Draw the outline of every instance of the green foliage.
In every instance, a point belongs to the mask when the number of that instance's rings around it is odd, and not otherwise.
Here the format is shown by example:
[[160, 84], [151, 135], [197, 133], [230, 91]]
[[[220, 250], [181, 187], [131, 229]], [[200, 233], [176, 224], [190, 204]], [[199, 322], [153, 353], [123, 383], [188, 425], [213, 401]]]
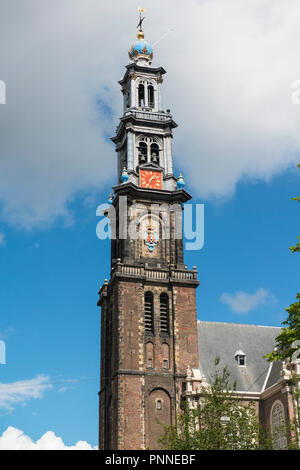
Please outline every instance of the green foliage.
[[216, 370], [209, 387], [201, 387], [201, 399], [195, 409], [190, 408], [187, 401], [183, 402], [182, 411], [178, 414], [176, 426], [164, 426], [164, 433], [159, 441], [164, 448], [175, 450], [245, 450], [267, 448], [272, 448], [271, 437], [261, 429], [254, 402], [242, 403], [234, 394], [234, 387], [229, 382], [229, 373], [226, 367], [222, 371]]
[[[300, 349], [296, 342], [300, 340], [300, 292], [297, 295], [297, 301], [285, 310], [288, 312], [288, 318], [281, 325], [289, 325], [282, 328], [280, 333], [275, 340], [275, 349], [270, 353], [263, 356], [270, 362], [287, 359], [287, 358], [291, 360], [296, 358], [300, 358]], [[295, 245], [289, 248], [293, 253], [300, 252], [300, 241]], [[300, 202], [300, 196], [291, 199]], [[296, 238], [300, 239], [300, 235]], [[300, 170], [300, 163], [298, 167]]]
[[275, 349], [271, 353], [264, 356], [269, 362], [284, 360], [288, 357], [290, 360], [300, 358], [300, 351], [299, 344], [296, 343], [300, 341], [300, 293], [298, 293], [296, 302], [290, 305], [291, 306], [285, 310], [288, 312], [288, 318], [281, 324], [289, 326], [282, 328], [280, 334], [276, 337], [275, 344]]
[[300, 395], [300, 390], [298, 386], [298, 376], [294, 373], [291, 378], [289, 382], [290, 390], [292, 394], [292, 399], [295, 405], [295, 414], [292, 421], [288, 423], [283, 422], [273, 430], [273, 437], [274, 443], [280, 439], [285, 441], [285, 449], [290, 450], [300, 450], [300, 437], [299, 433], [300, 427], [300, 409], [299, 405]]
[[[300, 252], [300, 236], [297, 237], [299, 241], [298, 241], [296, 245], [289, 248], [293, 253], [298, 252]], [[291, 199], [293, 200], [297, 200], [296, 201], [300, 202], [300, 196], [296, 197]], [[299, 171], [300, 169], [300, 165], [298, 165]]]

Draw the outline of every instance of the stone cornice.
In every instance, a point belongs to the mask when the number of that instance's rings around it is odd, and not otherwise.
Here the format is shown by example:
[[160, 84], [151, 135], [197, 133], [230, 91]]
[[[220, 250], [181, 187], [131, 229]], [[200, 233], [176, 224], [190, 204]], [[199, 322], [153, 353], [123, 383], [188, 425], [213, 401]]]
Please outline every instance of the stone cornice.
[[123, 78], [118, 82], [122, 87], [127, 80], [130, 73], [135, 72], [145, 73], [148, 74], [160, 76], [165, 75], [166, 71], [162, 66], [156, 67], [150, 67], [137, 65], [135, 62], [126, 65], [126, 70]]
[[137, 186], [134, 183], [130, 182], [115, 186], [112, 188], [116, 195], [113, 205], [116, 206], [118, 202], [118, 196], [123, 195], [128, 195], [135, 199], [141, 198], [142, 200], [146, 199], [150, 202], [161, 202], [174, 203], [179, 202], [184, 203], [193, 198], [188, 192], [183, 189], [178, 189], [174, 191], [163, 190], [159, 189], [141, 188]]

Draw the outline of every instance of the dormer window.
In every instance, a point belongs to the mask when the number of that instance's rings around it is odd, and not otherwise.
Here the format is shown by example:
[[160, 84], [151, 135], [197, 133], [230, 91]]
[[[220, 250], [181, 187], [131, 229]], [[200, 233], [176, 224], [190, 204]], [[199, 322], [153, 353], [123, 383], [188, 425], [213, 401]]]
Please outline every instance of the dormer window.
[[246, 355], [242, 350], [238, 350], [237, 352], [236, 350], [235, 357], [234, 355], [236, 361], [239, 366], [244, 367], [246, 366]]

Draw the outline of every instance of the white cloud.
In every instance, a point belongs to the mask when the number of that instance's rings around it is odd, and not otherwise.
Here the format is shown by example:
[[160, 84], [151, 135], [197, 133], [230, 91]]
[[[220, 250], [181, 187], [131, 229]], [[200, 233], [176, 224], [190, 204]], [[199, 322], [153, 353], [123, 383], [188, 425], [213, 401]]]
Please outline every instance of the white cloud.
[[56, 436], [54, 432], [50, 431], [46, 432], [42, 437], [35, 442], [28, 436], [24, 432], [20, 430], [10, 426], [3, 433], [0, 437], [0, 450], [93, 450], [90, 444], [85, 441], [78, 441], [75, 445], [71, 446], [66, 446], [61, 438]]
[[[18, 6], [9, 0], [2, 0], [0, 23], [2, 34], [0, 46], [1, 78], [7, 84], [7, 104], [0, 107], [0, 201], [2, 205], [2, 218], [11, 223], [27, 227], [46, 226], [59, 216], [72, 222], [68, 204], [80, 191], [101, 189], [115, 173], [115, 154], [113, 145], [108, 143], [107, 136], [112, 135], [121, 113], [122, 96], [117, 80], [121, 78], [128, 60], [127, 51], [134, 39], [137, 20], [136, 2], [117, 0], [113, 2], [52, 0], [18, 0]], [[216, 197], [231, 195], [238, 181], [244, 178], [267, 180], [299, 159], [300, 141], [299, 124], [300, 106], [291, 105], [292, 83], [300, 77], [300, 5], [299, 0], [243, 0], [189, 0], [188, 6], [177, 0], [146, 0], [146, 39], [153, 43], [170, 29], [174, 30], [154, 48], [156, 64], [162, 64], [169, 72], [164, 83], [164, 108], [170, 107], [180, 127], [175, 130], [174, 149], [177, 165], [183, 171], [188, 188], [199, 196]], [[102, 105], [96, 106], [97, 97]]]
[[4, 409], [9, 411], [13, 410], [16, 404], [25, 404], [28, 400], [42, 398], [45, 391], [50, 389], [53, 387], [49, 382], [49, 377], [42, 375], [40, 375], [32, 379], [18, 381], [10, 383], [0, 383], [0, 409]]
[[260, 305], [274, 302], [275, 298], [272, 293], [265, 289], [260, 288], [253, 294], [249, 294], [245, 292], [239, 291], [233, 294], [223, 293], [220, 298], [221, 302], [229, 306], [234, 312], [243, 314], [255, 309]]

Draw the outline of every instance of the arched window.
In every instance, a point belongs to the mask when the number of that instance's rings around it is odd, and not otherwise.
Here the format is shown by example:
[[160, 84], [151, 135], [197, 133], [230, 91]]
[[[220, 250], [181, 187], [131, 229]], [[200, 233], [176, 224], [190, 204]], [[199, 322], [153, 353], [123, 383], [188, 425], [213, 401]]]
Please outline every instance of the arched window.
[[148, 85], [148, 106], [152, 108], [156, 107], [155, 106], [154, 99], [154, 89], [152, 85]]
[[169, 334], [169, 299], [167, 294], [163, 293], [160, 297], [160, 329], [161, 333], [165, 333]]
[[155, 164], [159, 165], [159, 147], [157, 143], [152, 143], [151, 146], [150, 150], [151, 152], [151, 161], [154, 165]]
[[138, 165], [144, 164], [150, 161], [154, 165], [160, 165], [160, 154], [162, 147], [162, 143], [160, 139], [155, 139], [151, 136], [140, 134], [137, 139], [137, 159]]
[[280, 400], [276, 400], [273, 405], [271, 411], [271, 426], [272, 434], [274, 442], [274, 447], [276, 450], [281, 449], [285, 449], [287, 446], [285, 419], [284, 408], [282, 403]]
[[145, 105], [145, 89], [144, 84], [140, 83], [138, 87], [138, 102], [140, 107], [144, 107]]
[[162, 431], [162, 425], [170, 426], [171, 422], [172, 412], [171, 399], [168, 393], [163, 389], [159, 388], [151, 391], [146, 401], [146, 405], [148, 420], [148, 432], [146, 438], [146, 447], [152, 449], [158, 449], [158, 440], [161, 435]]
[[153, 321], [153, 296], [152, 292], [146, 292], [145, 294], [144, 307], [144, 317], [145, 331], [148, 332], [152, 332], [153, 334], [153, 326], [154, 328]]
[[138, 152], [139, 164], [142, 164], [147, 162], [147, 144], [145, 142], [141, 142], [139, 143]]

